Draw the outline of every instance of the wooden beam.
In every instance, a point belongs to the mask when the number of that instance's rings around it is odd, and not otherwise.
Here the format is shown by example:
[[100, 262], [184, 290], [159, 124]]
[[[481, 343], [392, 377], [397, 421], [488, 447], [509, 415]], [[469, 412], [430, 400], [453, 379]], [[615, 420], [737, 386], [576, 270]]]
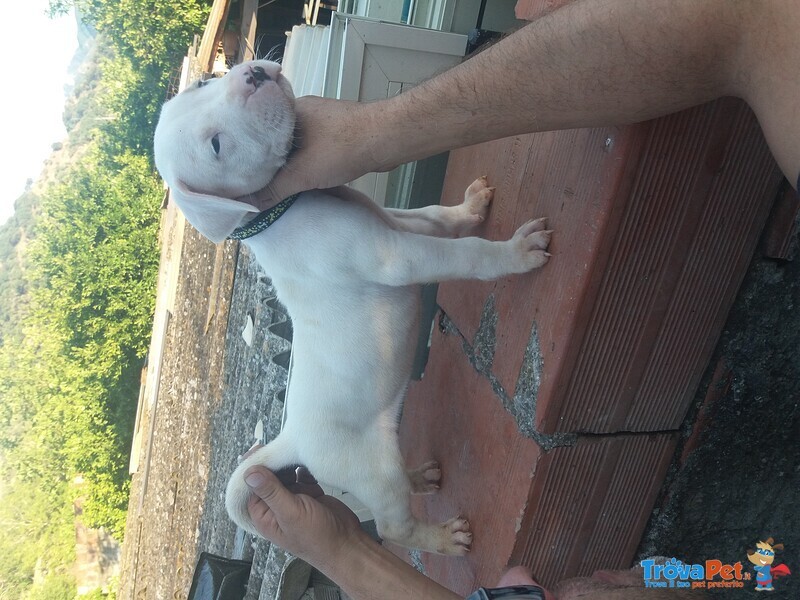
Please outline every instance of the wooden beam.
[[238, 54], [240, 62], [255, 59], [255, 48], [258, 4], [258, 0], [244, 0], [242, 8], [242, 23], [240, 33], [240, 50]]
[[197, 54], [197, 64], [200, 69], [205, 72], [210, 72], [212, 68], [217, 46], [221, 41], [230, 6], [230, 0], [214, 0]]

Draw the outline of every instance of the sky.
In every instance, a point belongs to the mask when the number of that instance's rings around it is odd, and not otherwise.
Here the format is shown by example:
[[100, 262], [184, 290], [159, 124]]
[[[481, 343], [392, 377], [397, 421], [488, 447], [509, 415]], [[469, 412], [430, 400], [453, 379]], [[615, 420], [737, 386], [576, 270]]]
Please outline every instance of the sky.
[[51, 20], [47, 15], [48, 0], [22, 0], [8, 5], [5, 9], [10, 26], [4, 28], [4, 46], [16, 63], [7, 70], [2, 79], [3, 100], [0, 105], [4, 126], [4, 153], [0, 175], [0, 224], [5, 223], [12, 214], [14, 201], [23, 193], [28, 179], [37, 179], [44, 161], [51, 152], [53, 143], [63, 140], [66, 135], [61, 118], [65, 100], [64, 85], [72, 81], [67, 74], [67, 68], [77, 47], [77, 28], [73, 14]]

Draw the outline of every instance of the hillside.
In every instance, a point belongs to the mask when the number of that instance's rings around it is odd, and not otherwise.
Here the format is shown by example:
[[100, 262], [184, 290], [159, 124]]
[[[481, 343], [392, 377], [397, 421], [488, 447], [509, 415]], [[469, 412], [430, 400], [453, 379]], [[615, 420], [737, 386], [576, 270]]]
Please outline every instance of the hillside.
[[130, 484], [127, 467], [141, 371], [151, 328], [158, 254], [157, 241], [163, 188], [153, 166], [150, 144], [157, 111], [164, 98], [169, 78], [194, 34], [202, 30], [208, 10], [207, 1], [151, 0], [123, 6], [110, 0], [50, 0], [53, 13], [75, 10], [79, 20], [79, 49], [71, 63], [74, 85], [68, 92], [63, 117], [68, 136], [56, 144], [41, 173], [16, 201], [14, 215], [0, 229], [0, 520], [5, 526], [0, 541], [0, 598], [72, 599], [76, 592], [74, 568], [76, 529], [99, 528], [122, 541]]

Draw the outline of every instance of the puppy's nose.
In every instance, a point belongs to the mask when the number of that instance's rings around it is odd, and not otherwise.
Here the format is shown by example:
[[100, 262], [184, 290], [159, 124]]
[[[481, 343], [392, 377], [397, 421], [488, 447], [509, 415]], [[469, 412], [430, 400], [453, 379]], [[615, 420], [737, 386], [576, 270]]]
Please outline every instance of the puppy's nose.
[[254, 66], [252, 69], [252, 75], [256, 81], [260, 81], [271, 80], [272, 78], [264, 69], [263, 67], [259, 66]]
[[265, 66], [261, 65], [254, 65], [250, 66], [246, 73], [246, 82], [251, 85], [258, 87], [268, 81], [276, 80], [279, 75], [281, 70], [280, 65], [276, 64], [270, 64]]

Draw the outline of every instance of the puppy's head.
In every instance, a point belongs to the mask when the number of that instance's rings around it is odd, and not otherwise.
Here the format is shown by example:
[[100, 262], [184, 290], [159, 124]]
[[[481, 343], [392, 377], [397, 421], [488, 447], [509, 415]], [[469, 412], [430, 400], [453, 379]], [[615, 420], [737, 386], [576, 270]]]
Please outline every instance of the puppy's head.
[[237, 65], [223, 78], [196, 82], [165, 104], [155, 131], [154, 148], [156, 166], [171, 190], [172, 196], [190, 223], [204, 235], [215, 242], [223, 241], [248, 213], [259, 212], [255, 207], [233, 199], [264, 188], [285, 162], [292, 145], [295, 122], [294, 99], [290, 84], [280, 73], [280, 64], [259, 60]]

